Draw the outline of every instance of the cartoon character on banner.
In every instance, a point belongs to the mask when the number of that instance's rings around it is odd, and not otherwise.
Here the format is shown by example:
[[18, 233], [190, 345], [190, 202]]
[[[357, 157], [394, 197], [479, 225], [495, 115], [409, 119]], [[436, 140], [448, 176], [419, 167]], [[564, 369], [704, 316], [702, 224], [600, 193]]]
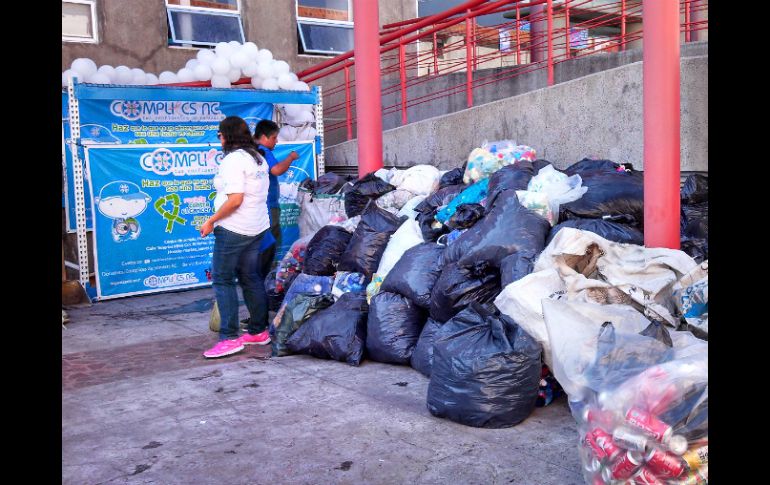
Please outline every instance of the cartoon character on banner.
[[151, 200], [150, 196], [140, 190], [139, 186], [132, 182], [126, 181], [115, 181], [103, 186], [95, 202], [100, 213], [113, 220], [112, 235], [114, 242], [120, 242], [137, 239], [141, 231], [141, 227], [136, 217], [143, 213]]

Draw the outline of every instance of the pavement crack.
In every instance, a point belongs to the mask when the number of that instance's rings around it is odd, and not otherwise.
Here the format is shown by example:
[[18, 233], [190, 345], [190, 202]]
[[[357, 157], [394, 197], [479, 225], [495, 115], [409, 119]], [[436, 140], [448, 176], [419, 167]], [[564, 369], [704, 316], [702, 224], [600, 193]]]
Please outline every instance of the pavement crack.
[[221, 371], [217, 369], [202, 376], [187, 378], [187, 380], [194, 381], [198, 381], [212, 377], [220, 377], [223, 375]]

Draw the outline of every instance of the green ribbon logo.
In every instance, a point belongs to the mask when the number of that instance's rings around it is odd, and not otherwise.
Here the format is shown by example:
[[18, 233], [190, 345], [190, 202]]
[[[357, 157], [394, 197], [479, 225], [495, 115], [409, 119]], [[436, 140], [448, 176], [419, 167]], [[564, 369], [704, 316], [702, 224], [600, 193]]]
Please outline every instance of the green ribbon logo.
[[[183, 225], [185, 225], [187, 221], [178, 215], [181, 204], [180, 198], [178, 194], [169, 194], [156, 200], [154, 207], [161, 216], [167, 220], [165, 231], [171, 234], [174, 222], [178, 222]], [[167, 202], [171, 202], [172, 206], [172, 212], [167, 211], [164, 207]]]

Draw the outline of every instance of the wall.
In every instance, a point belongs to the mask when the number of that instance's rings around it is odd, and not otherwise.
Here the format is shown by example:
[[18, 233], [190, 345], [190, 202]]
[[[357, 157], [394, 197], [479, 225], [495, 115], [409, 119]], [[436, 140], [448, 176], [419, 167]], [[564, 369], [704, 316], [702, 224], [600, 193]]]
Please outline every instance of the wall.
[[[98, 27], [100, 42], [97, 44], [62, 42], [62, 71], [68, 69], [75, 58], [88, 57], [94, 60], [98, 66], [108, 64], [114, 66], [125, 65], [131, 68], [139, 68], [157, 75], [166, 70], [175, 72], [185, 66], [186, 62], [197, 54], [198, 48], [169, 47], [165, 0], [97, 0]], [[241, 15], [246, 41], [252, 41], [260, 48], [268, 48], [276, 58], [287, 61], [294, 72], [298, 72], [331, 58], [327, 56], [299, 55], [295, 8], [294, 0], [241, 0]], [[416, 17], [416, 2], [412, 0], [381, 0], [380, 5], [380, 25]]]
[[[539, 157], [547, 159], [561, 169], [587, 156], [610, 159], [617, 162], [631, 162], [636, 169], [643, 169], [642, 104], [642, 62], [636, 62], [527, 93], [388, 130], [383, 133], [384, 165], [403, 167], [425, 163], [448, 169], [460, 166], [472, 149], [486, 140], [512, 139], [535, 148]], [[708, 59], [707, 55], [681, 59], [681, 171], [708, 171]], [[326, 166], [356, 165], [358, 143], [354, 140], [326, 148]]]

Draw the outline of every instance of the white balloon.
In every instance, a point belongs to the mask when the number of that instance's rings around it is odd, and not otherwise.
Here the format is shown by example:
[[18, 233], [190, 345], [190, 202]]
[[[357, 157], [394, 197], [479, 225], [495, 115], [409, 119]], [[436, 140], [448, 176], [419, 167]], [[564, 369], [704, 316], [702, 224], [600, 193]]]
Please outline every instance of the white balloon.
[[233, 48], [238, 49], [242, 46], [241, 42], [234, 40], [230, 41], [229, 42], [229, 43]]
[[267, 79], [273, 77], [274, 71], [271, 64], [267, 62], [261, 62], [257, 64], [256, 75], [264, 79]]
[[290, 71], [290, 67], [288, 63], [284, 61], [280, 60], [274, 62], [273, 67], [276, 76], [280, 76], [282, 74], [288, 74]]
[[115, 78], [114, 82], [117, 84], [130, 84], [133, 78], [133, 74], [131, 71], [131, 69], [124, 65], [120, 65], [115, 68]]
[[278, 137], [278, 141], [292, 141], [296, 140], [297, 132], [296, 128], [290, 125], [285, 125], [280, 129]]
[[230, 80], [224, 75], [214, 75], [211, 80], [211, 86], [217, 88], [230, 88], [231, 84]]
[[145, 73], [145, 84], [148, 85], [155, 85], [159, 84], [159, 79], [155, 74], [151, 73]]
[[261, 89], [262, 83], [263, 83], [263, 79], [259, 76], [255, 76], [251, 78], [251, 85], [256, 89]]
[[73, 61], [71, 65], [71, 69], [81, 74], [81, 78], [84, 79], [89, 77], [97, 72], [97, 66], [94, 61], [89, 58], [78, 58]]
[[211, 80], [213, 74], [212, 70], [210, 66], [206, 64], [200, 64], [194, 68], [194, 72], [195, 78], [199, 81], [207, 81]]
[[271, 77], [264, 80], [262, 84], [262, 89], [271, 90], [278, 90], [279, 88], [278, 81], [274, 78]]
[[284, 112], [288, 120], [292, 120], [296, 118], [302, 110], [302, 105], [296, 104], [287, 104], [283, 106]]
[[90, 83], [99, 84], [110, 84], [110, 80], [108, 76], [107, 75], [102, 73], [96, 72], [88, 78], [87, 78], [86, 82]]
[[226, 75], [229, 79], [231, 83], [233, 83], [237, 81], [241, 78], [241, 73], [240, 69], [235, 68], [237, 69], [231, 69]]
[[257, 71], [258, 65], [255, 61], [250, 61], [246, 66], [242, 67], [242, 73], [247, 77], [252, 77], [257, 75]]
[[159, 83], [162, 84], [168, 84], [175, 83], [179, 82], [177, 76], [174, 72], [168, 71], [163, 71], [159, 76]]
[[135, 85], [144, 85], [146, 82], [146, 74], [142, 69], [136, 68], [131, 69], [132, 78], [130, 84]]
[[268, 63], [268, 62], [273, 60], [273, 54], [267, 49], [259, 49], [257, 56], [257, 61], [260, 63]]
[[111, 83], [114, 82], [115, 78], [115, 69], [113, 66], [109, 65], [103, 65], [98, 68], [97, 72], [105, 75], [109, 78]]
[[219, 75], [226, 75], [231, 69], [230, 62], [226, 58], [222, 57], [218, 57], [212, 62], [211, 66], [213, 73]]
[[62, 87], [66, 87], [70, 78], [76, 78], [79, 82], [82, 78], [82, 77], [78, 72], [72, 69], [66, 69], [62, 74]]
[[180, 82], [192, 82], [197, 80], [193, 70], [186, 67], [181, 69], [177, 72], [177, 76]]
[[293, 87], [294, 81], [289, 74], [281, 74], [278, 78], [278, 84], [280, 88], [281, 89], [285, 90], [289, 90]]
[[296, 82], [299, 80], [297, 75], [295, 73], [291, 72], [289, 74], [292, 78], [293, 81]]
[[202, 49], [197, 52], [196, 57], [200, 63], [209, 65], [213, 62], [216, 57], [214, 51], [206, 49]]
[[246, 53], [250, 60], [256, 60], [257, 55], [259, 51], [258, 46], [254, 43], [249, 41], [243, 44], [241, 51], [242, 52]]
[[296, 91], [309, 91], [310, 89], [309, 85], [307, 83], [300, 81], [296, 81], [293, 85], [292, 89]]
[[197, 66], [200, 62], [197, 58], [193, 58], [189, 60], [188, 60], [185, 66], [187, 68], [193, 71]]
[[244, 52], [239, 50], [239, 51], [234, 53], [230, 58], [230, 62], [233, 67], [241, 68], [247, 65], [250, 60], [248, 54]]
[[230, 55], [232, 55], [234, 49], [233, 46], [226, 42], [219, 42], [215, 48], [216, 55], [219, 57], [229, 58]]

